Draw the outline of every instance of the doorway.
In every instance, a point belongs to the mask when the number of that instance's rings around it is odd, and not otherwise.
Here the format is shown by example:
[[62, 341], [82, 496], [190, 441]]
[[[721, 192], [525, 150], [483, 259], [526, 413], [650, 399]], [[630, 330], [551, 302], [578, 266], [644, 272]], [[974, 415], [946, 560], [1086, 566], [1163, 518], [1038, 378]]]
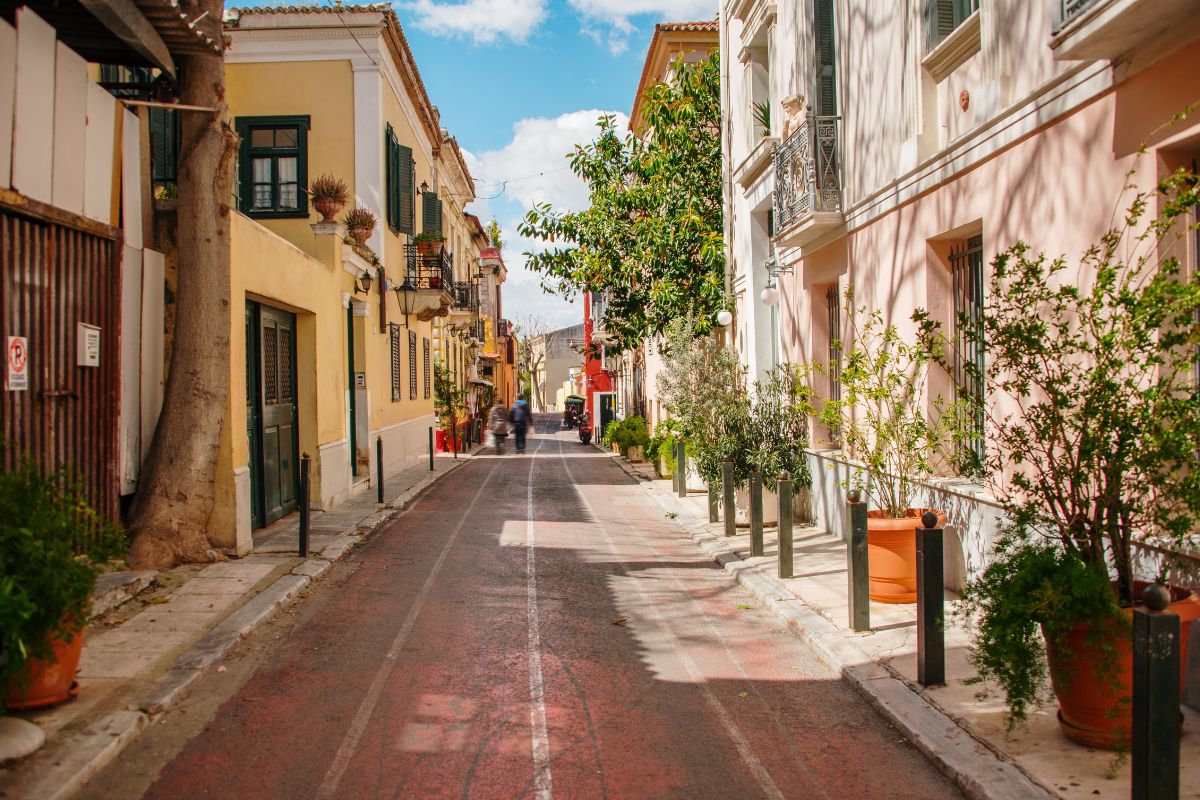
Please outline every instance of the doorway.
[[297, 454], [298, 440], [295, 359], [295, 315], [248, 300], [246, 310], [247, 362], [247, 419], [250, 450], [251, 500], [253, 527], [263, 527], [297, 508], [298, 486]]
[[602, 438], [607, 429], [608, 425], [615, 419], [614, 394], [611, 392], [599, 392], [595, 394], [598, 405], [599, 423], [601, 424], [597, 430], [599, 434], [598, 438]]

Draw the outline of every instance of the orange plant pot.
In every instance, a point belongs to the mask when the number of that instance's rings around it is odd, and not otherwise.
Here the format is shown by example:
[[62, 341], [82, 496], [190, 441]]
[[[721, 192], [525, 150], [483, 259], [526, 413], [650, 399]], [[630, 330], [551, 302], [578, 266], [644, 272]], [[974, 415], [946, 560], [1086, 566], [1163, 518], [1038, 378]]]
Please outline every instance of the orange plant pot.
[[[883, 510], [868, 511], [868, 529], [869, 599], [879, 602], [893, 604], [915, 603], [917, 598], [916, 591], [916, 529], [920, 524], [920, 517], [927, 509], [906, 509], [906, 518], [890, 518]], [[944, 527], [946, 520], [944, 514], [935, 510], [939, 518], [939, 525]]]
[[[1062, 731], [1071, 740], [1089, 747], [1108, 750], [1126, 750], [1131, 746], [1132, 726], [1132, 610], [1122, 608], [1121, 623], [1126, 628], [1114, 637], [1104, 637], [1102, 641], [1112, 642], [1116, 649], [1116, 673], [1099, 672], [1097, 668], [1113, 655], [1103, 653], [1100, 642], [1092, 641], [1091, 626], [1083, 623], [1074, 626], [1060, 644], [1046, 637], [1048, 659], [1053, 687], [1059, 704], [1058, 719]], [[1181, 625], [1180, 648], [1181, 667], [1180, 673], [1181, 689], [1186, 672], [1190, 623], [1200, 617], [1200, 599], [1188, 589], [1170, 586], [1172, 601], [1167, 610], [1179, 615]], [[1134, 596], [1139, 598], [1148, 584], [1144, 582], [1134, 582]]]
[[54, 660], [35, 659], [25, 663], [25, 675], [17, 680], [7, 699], [7, 708], [13, 712], [47, 707], [59, 704], [77, 696], [80, 689], [75, 681], [83, 643], [83, 630], [76, 633], [69, 641], [64, 638], [57, 638], [54, 643]]

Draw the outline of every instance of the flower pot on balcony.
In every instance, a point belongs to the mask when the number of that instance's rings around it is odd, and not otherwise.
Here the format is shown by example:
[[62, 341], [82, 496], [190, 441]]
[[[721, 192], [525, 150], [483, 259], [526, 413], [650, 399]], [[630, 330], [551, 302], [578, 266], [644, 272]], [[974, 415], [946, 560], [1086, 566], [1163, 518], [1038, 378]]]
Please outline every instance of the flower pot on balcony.
[[934, 510], [939, 519], [939, 527], [944, 527], [946, 520], [945, 515], [937, 509], [907, 509], [905, 518], [894, 518], [886, 516], [886, 512], [879, 510], [868, 511], [869, 596], [872, 601], [894, 604], [916, 603], [916, 528], [921, 524], [920, 517], [927, 510]]
[[335, 216], [340, 212], [344, 205], [331, 198], [325, 197], [314, 198], [313, 205], [314, 209], [322, 215], [321, 224], [331, 224], [336, 222]]
[[445, 241], [432, 239], [416, 239], [416, 245], [418, 254], [440, 257], [443, 251]]
[[351, 237], [359, 247], [365, 246], [367, 239], [371, 236], [372, 228], [358, 226], [348, 228], [348, 232]]

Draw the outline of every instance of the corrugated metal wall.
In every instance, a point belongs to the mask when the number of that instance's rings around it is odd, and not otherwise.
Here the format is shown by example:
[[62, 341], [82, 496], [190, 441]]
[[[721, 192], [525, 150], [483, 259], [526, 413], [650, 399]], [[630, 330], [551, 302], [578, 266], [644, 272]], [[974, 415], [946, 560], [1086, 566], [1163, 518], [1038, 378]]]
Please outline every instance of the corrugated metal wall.
[[[25, 452], [48, 468], [71, 464], [89, 480], [94, 508], [115, 520], [118, 512], [118, 431], [120, 367], [120, 244], [116, 237], [84, 230], [56, 221], [0, 207], [0, 338], [6, 347], [8, 336], [28, 337], [28, 389], [10, 392], [0, 384], [0, 429], [6, 466]], [[100, 327], [100, 366], [78, 366], [77, 329], [80, 322]]]

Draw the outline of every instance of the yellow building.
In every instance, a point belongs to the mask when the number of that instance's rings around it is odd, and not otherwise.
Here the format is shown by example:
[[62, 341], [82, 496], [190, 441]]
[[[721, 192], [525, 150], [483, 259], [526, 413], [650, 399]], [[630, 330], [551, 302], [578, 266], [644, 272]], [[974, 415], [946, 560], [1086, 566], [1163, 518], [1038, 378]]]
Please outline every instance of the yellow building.
[[[427, 453], [429, 429], [434, 426], [433, 373], [435, 358], [445, 359], [466, 386], [476, 353], [468, 343], [450, 335], [450, 314], [459, 326], [475, 317], [470, 286], [477, 276], [479, 244], [462, 211], [474, 198], [474, 185], [456, 143], [443, 129], [395, 15], [388, 4], [361, 6], [231, 9], [226, 20], [228, 97], [231, 121], [242, 139], [237, 159], [236, 217], [232, 229], [232, 275], [235, 323], [230, 331], [232, 390], [218, 478], [218, 504], [210, 521], [210, 540], [243, 553], [252, 547], [254, 531], [297, 508], [300, 454], [312, 457], [311, 504], [326, 510], [367, 487], [377, 476], [377, 444], [381, 442], [384, 475], [421, 463]], [[361, 245], [353, 243], [341, 222], [323, 223], [308, 201], [307, 186], [323, 173], [345, 181], [354, 205], [370, 209], [379, 221]], [[421, 233], [444, 238], [443, 247], [413, 241]]]

